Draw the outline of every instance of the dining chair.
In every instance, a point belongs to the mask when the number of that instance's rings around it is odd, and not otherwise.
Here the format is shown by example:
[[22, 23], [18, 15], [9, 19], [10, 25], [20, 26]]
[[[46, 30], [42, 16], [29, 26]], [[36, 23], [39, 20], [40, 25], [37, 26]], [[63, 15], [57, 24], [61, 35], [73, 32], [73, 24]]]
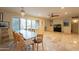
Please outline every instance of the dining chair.
[[[24, 42], [26, 46], [31, 45], [32, 45], [32, 50], [34, 50], [34, 41], [30, 39], [28, 40], [23, 37], [22, 33], [19, 33], [23, 39]], [[26, 49], [27, 49], [27, 48], [26, 47]]]
[[13, 35], [14, 41], [13, 39], [14, 43], [12, 44], [17, 45], [18, 40], [19, 42], [17, 35], [17, 33], [13, 31]]
[[44, 50], [43, 41], [43, 34], [37, 34], [37, 36], [35, 40], [34, 41], [35, 44], [37, 44], [37, 52], [38, 50], [39, 44], [42, 43], [42, 50]]
[[31, 40], [24, 40], [23, 35], [20, 33], [13, 32], [13, 35], [16, 42], [16, 50], [27, 50], [27, 46], [30, 45], [32, 45], [32, 49], [34, 50], [34, 42]]
[[16, 46], [15, 50], [16, 49], [17, 50], [21, 50], [23, 48], [21, 48], [23, 44], [20, 44], [21, 42], [19, 34], [15, 32], [13, 32], [14, 42]]

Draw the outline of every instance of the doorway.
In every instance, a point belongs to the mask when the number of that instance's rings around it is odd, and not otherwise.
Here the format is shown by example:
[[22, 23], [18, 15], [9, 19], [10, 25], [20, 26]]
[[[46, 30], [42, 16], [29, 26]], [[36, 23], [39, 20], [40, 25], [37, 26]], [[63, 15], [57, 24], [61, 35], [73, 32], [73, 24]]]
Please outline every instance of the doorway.
[[71, 22], [71, 33], [76, 34], [78, 34], [78, 22]]

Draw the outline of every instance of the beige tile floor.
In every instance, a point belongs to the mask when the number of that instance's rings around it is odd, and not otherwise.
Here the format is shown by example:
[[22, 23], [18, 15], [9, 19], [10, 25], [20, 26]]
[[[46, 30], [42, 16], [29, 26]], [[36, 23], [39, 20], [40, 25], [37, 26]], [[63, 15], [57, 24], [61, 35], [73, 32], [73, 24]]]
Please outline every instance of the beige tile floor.
[[79, 35], [75, 34], [68, 34], [55, 32], [45, 32], [44, 39], [44, 45], [46, 50], [49, 51], [75, 51], [79, 50]]
[[[55, 32], [45, 32], [44, 35], [44, 40], [43, 38], [44, 46], [44, 50], [42, 50], [42, 45], [40, 43], [39, 47], [39, 51], [79, 51], [79, 35], [75, 34], [68, 34]], [[35, 51], [37, 51], [36, 48], [35, 46]], [[4, 45], [5, 45], [5, 44], [4, 43]], [[4, 48], [4, 50], [5, 50], [5, 49]]]

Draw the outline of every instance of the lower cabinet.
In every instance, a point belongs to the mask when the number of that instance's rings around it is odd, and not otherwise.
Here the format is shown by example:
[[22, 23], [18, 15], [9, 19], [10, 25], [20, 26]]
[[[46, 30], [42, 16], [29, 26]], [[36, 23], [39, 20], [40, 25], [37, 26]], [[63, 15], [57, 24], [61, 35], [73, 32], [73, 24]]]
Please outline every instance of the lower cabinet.
[[0, 44], [8, 43], [9, 41], [9, 33], [8, 28], [0, 28]]

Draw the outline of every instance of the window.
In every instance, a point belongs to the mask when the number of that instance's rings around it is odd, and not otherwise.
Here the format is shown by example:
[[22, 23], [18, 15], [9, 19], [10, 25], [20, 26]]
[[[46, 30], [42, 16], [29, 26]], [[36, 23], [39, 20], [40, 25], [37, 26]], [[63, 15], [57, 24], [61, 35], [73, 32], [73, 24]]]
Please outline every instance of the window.
[[18, 17], [13, 17], [12, 20], [12, 29], [15, 31], [20, 30], [20, 18]]
[[36, 28], [38, 29], [40, 25], [39, 22], [39, 20], [36, 20]]
[[33, 19], [32, 21], [32, 29], [35, 29], [36, 27], [36, 23]]
[[37, 20], [33, 20], [32, 23], [32, 28], [34, 29], [38, 29], [39, 27], [39, 21]]
[[39, 27], [39, 21], [37, 20], [33, 20], [27, 19], [27, 20], [23, 18], [15, 17], [13, 17], [12, 20], [12, 29], [15, 31], [27, 29], [38, 29]]
[[20, 29], [26, 29], [26, 20], [24, 18], [20, 18]]
[[27, 20], [26, 26], [27, 24], [27, 29], [31, 29], [31, 20]]
[[27, 29], [38, 29], [39, 25], [39, 21], [37, 20], [27, 20]]

